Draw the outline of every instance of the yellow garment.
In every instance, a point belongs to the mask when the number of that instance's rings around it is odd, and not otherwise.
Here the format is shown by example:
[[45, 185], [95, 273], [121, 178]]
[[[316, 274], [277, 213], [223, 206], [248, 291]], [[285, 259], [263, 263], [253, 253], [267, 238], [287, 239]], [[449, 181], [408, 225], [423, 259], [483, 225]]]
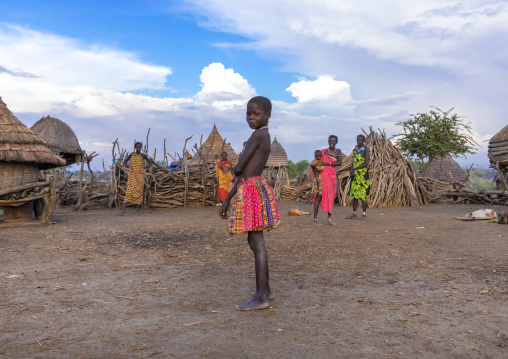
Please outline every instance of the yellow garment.
[[[232, 164], [228, 161], [219, 161], [216, 168], [216, 172], [218, 184], [218, 191], [219, 201], [222, 203], [229, 191], [231, 185], [232, 175]], [[230, 171], [228, 173], [224, 173], [221, 168], [221, 166], [225, 166], [229, 167]]]
[[310, 164], [311, 166], [314, 165], [315, 165], [318, 172], [322, 172], [325, 168], [324, 164], [323, 166], [323, 162], [322, 158], [321, 160], [314, 159]]
[[143, 157], [133, 152], [131, 156], [131, 160], [129, 170], [128, 182], [127, 187], [127, 191], [124, 200], [125, 202], [129, 202], [134, 204], [141, 205], [143, 197], [144, 182], [145, 172], [143, 167], [144, 161]]

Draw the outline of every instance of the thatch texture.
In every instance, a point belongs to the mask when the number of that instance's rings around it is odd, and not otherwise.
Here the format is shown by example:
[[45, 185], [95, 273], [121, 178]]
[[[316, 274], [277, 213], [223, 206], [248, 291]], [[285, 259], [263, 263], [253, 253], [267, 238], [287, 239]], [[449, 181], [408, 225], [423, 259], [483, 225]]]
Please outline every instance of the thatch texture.
[[[225, 151], [228, 153], [228, 159], [233, 162], [235, 161], [237, 154], [233, 149], [230, 144], [226, 143], [225, 141], [219, 133], [215, 124], [214, 125], [212, 131], [208, 137], [199, 150], [200, 150], [207, 163], [214, 163], [218, 161], [222, 152]], [[190, 162], [190, 166], [194, 166], [201, 165], [201, 160], [198, 154], [195, 154]]]
[[79, 161], [82, 153], [77, 137], [71, 128], [64, 122], [56, 118], [49, 116], [47, 116], [42, 118], [32, 126], [31, 130], [43, 139], [51, 150], [55, 153], [57, 153], [63, 157], [66, 161], [66, 165], [70, 165]]
[[271, 151], [267, 160], [266, 166], [264, 167], [287, 167], [288, 165], [288, 158], [285, 150], [282, 145], [278, 142], [276, 136], [275, 138], [271, 145]]
[[15, 117], [0, 97], [0, 161], [8, 162], [31, 163], [38, 164], [41, 169], [64, 166], [66, 161], [55, 155], [46, 145], [44, 140], [38, 136]]
[[[448, 156], [443, 157], [435, 158], [431, 163], [429, 168], [428, 177], [442, 181], [447, 181], [454, 180], [452, 181], [462, 182], [466, 180], [467, 174], [465, 170], [454, 160], [450, 154], [446, 155]], [[418, 173], [419, 176], [423, 176], [423, 170]]]
[[488, 155], [491, 163], [494, 167], [498, 162], [500, 167], [500, 168], [507, 172], [508, 168], [508, 125], [507, 125], [489, 141], [488, 151]]

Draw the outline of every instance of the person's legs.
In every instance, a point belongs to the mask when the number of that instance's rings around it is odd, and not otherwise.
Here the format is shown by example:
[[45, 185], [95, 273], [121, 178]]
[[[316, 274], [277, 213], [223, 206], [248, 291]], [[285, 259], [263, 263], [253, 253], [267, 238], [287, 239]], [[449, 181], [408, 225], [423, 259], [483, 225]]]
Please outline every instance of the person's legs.
[[250, 231], [248, 234], [248, 242], [250, 247], [254, 253], [255, 261], [256, 285], [256, 293], [254, 298], [240, 305], [234, 306], [238, 310], [248, 310], [265, 309], [269, 307], [268, 299], [269, 287], [269, 282], [268, 261], [265, 243], [263, 233], [262, 231]]
[[136, 205], [136, 214], [139, 215], [140, 213], [140, 205], [138, 205], [140, 204]]
[[349, 219], [357, 219], [357, 213], [358, 203], [358, 199], [354, 198], [353, 199], [353, 214], [350, 216], [346, 218]]
[[315, 225], [319, 225], [321, 224], [317, 223], [317, 217], [319, 209], [319, 206], [321, 202], [322, 198], [322, 196], [316, 196], [314, 204], [314, 217], [313, 224]]
[[336, 225], [336, 223], [332, 222], [331, 219], [331, 213], [328, 213], [328, 221], [327, 221], [329, 225]]
[[121, 215], [125, 215], [126, 208], [127, 204], [127, 202], [124, 202], [122, 210], [120, 214]]
[[361, 220], [365, 220], [367, 218], [366, 215], [366, 210], [368, 206], [368, 201], [366, 200], [362, 200], [362, 208], [363, 212], [362, 215]]

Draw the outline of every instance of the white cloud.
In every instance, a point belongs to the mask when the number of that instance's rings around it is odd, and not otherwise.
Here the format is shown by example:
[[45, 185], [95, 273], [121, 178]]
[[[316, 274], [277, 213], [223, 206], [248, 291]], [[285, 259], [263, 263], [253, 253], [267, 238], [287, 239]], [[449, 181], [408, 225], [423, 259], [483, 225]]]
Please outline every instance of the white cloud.
[[301, 79], [300, 81], [291, 84], [286, 90], [292, 94], [297, 100], [297, 104], [288, 105], [287, 108], [296, 112], [304, 114], [318, 114], [323, 115], [332, 114], [335, 116], [340, 115], [350, 115], [353, 109], [353, 98], [350, 90], [350, 86], [347, 82], [335, 80], [332, 76], [323, 75], [314, 80]]
[[252, 97], [256, 96], [256, 91], [240, 74], [235, 73], [233, 69], [226, 69], [222, 63], [212, 63], [203, 69], [200, 77], [202, 89], [196, 96], [197, 100], [212, 105], [218, 109], [229, 109], [238, 106], [244, 106], [247, 101]]
[[[94, 96], [101, 96], [113, 93], [146, 89], [159, 89], [164, 87], [167, 76], [171, 74], [171, 68], [144, 63], [133, 53], [98, 45], [83, 44], [76, 40], [48, 33], [44, 33], [17, 26], [0, 25], [0, 91], [10, 96], [12, 109], [17, 110], [28, 110], [34, 112], [47, 112], [56, 107], [66, 106]], [[96, 110], [91, 105], [87, 111], [104, 111], [99, 106]]]

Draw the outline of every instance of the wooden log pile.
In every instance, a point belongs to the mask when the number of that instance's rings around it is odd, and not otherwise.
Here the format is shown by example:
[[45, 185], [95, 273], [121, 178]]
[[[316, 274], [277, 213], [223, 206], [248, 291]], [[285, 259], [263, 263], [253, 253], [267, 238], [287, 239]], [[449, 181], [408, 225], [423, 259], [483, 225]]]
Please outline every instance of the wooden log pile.
[[281, 195], [283, 199], [300, 201], [301, 200], [312, 200], [312, 183], [305, 183], [299, 186], [294, 187], [287, 185], [281, 185]]
[[[217, 202], [215, 172], [206, 170], [204, 175], [201, 167], [188, 173], [188, 182], [187, 193], [185, 189], [186, 176], [184, 171], [176, 172], [172, 172], [159, 165], [153, 168], [145, 174], [145, 194], [143, 200], [143, 207], [148, 208], [152, 207], [157, 208], [170, 208], [184, 206], [185, 198], [188, 203], [199, 203], [205, 205], [215, 205]], [[109, 207], [121, 207], [127, 190], [127, 184], [129, 169], [124, 166], [119, 161], [115, 163], [113, 171], [115, 180], [115, 187], [110, 193]]]
[[[109, 192], [108, 185], [106, 180], [94, 180], [92, 184], [92, 180], [82, 180], [81, 186], [83, 186], [82, 195], [84, 199], [82, 202], [88, 207], [94, 204], [101, 205], [105, 205], [106, 201], [109, 196]], [[77, 205], [80, 188], [80, 183], [79, 179], [74, 179], [70, 178], [59, 186], [56, 191], [58, 199], [58, 204], [64, 206], [75, 206]], [[95, 203], [87, 203], [91, 201]]]
[[[366, 136], [366, 144], [370, 149], [371, 161], [369, 167], [371, 185], [370, 192], [369, 207], [374, 208], [380, 208], [394, 206], [420, 206], [430, 203], [430, 198], [426, 189], [419, 183], [416, 171], [410, 159], [404, 156], [394, 144], [388, 139], [383, 131], [375, 132], [371, 126], [368, 133], [362, 129]], [[338, 199], [343, 206], [352, 205], [352, 199], [348, 194], [351, 182], [349, 171], [352, 167], [352, 153], [343, 160], [343, 164], [338, 170], [339, 174], [338, 179]]]
[[[209, 205], [214, 206], [218, 203], [215, 164], [205, 160], [207, 153], [201, 153], [202, 139], [200, 149], [195, 144], [193, 152], [202, 159], [200, 165], [190, 169], [186, 154], [181, 158], [183, 170], [178, 172], [169, 171], [167, 166], [162, 165], [156, 161], [156, 152], [150, 157], [153, 166], [148, 169], [145, 174], [144, 196], [143, 197], [142, 208], [164, 208], [185, 207], [189, 204], [199, 204], [203, 206]], [[113, 144], [113, 149], [112, 153], [115, 160], [111, 168], [108, 185], [109, 193], [107, 204], [109, 208], [122, 206], [126, 195], [129, 169], [122, 162], [128, 152], [124, 149], [120, 150], [117, 139]], [[186, 146], [192, 136], [185, 140], [182, 153], [188, 153]], [[164, 147], [163, 163], [168, 164], [167, 154]], [[146, 155], [148, 151], [148, 134], [147, 136], [147, 144], [143, 150]]]
[[[383, 131], [375, 132], [371, 126], [369, 134], [362, 130], [366, 135], [366, 145], [371, 149], [371, 161], [369, 168], [371, 183], [369, 207], [374, 208], [379, 208], [393, 206], [418, 206], [430, 203], [430, 198], [426, 188], [418, 180], [416, 172], [410, 159], [404, 156], [386, 136]], [[352, 204], [352, 199], [348, 194], [351, 183], [350, 172], [353, 157], [352, 153], [343, 159], [342, 165], [336, 169], [337, 177], [337, 201], [343, 206], [348, 206]], [[297, 187], [283, 186], [282, 197], [289, 199], [312, 199], [312, 179], [310, 170], [303, 172], [297, 182]]]
[[492, 205], [508, 205], [508, 191], [498, 190], [493, 190], [475, 189], [463, 182], [453, 181], [440, 181], [432, 178], [420, 177], [419, 180], [429, 193], [432, 200], [437, 200], [456, 203], [480, 203]]

